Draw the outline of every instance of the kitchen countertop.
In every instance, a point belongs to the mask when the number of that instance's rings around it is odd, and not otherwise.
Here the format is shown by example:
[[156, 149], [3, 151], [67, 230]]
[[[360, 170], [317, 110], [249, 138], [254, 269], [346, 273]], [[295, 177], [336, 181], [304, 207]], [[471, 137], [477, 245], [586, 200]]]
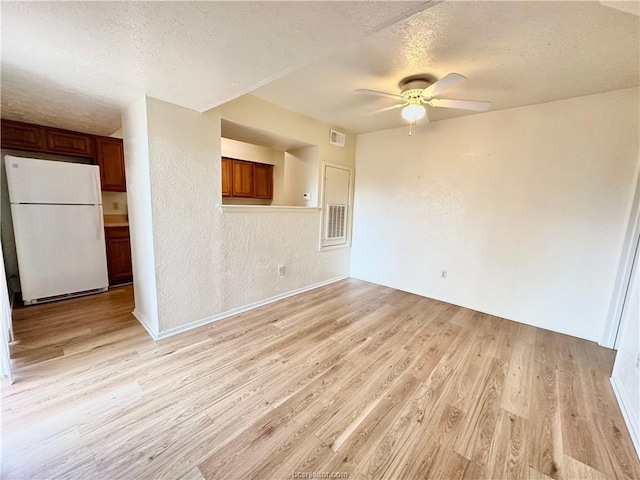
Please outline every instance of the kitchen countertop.
[[104, 228], [117, 227], [129, 227], [128, 219], [127, 215], [104, 215]]

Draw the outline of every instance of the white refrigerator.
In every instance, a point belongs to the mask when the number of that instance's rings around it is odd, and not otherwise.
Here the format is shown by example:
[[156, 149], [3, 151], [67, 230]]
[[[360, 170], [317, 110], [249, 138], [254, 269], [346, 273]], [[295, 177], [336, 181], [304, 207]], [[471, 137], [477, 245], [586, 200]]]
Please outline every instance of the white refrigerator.
[[108, 279], [99, 170], [99, 166], [7, 156], [5, 162], [23, 301], [27, 305], [104, 291], [108, 289]]

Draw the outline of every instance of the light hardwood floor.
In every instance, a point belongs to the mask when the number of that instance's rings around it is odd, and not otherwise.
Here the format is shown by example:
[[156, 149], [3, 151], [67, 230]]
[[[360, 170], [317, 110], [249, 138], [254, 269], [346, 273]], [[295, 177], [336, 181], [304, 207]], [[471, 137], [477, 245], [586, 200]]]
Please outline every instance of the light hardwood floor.
[[640, 467], [609, 383], [613, 352], [587, 342], [372, 284], [350, 279], [309, 292], [155, 343], [129, 313], [133, 307], [131, 286], [95, 296], [15, 310], [16, 343], [13, 347], [15, 384], [2, 386], [2, 478], [167, 479], [259, 478], [264, 479], [291, 478], [294, 472], [346, 472], [351, 479], [401, 478], [586, 479], [640, 478]]

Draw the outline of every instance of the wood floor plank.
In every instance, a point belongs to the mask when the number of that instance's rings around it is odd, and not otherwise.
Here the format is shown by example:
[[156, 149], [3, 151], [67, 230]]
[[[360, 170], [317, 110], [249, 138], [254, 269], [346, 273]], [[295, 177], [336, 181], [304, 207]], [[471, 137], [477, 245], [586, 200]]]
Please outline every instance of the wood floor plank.
[[501, 479], [526, 480], [529, 476], [527, 432], [527, 420], [501, 408], [496, 429], [488, 459], [487, 472], [491, 478]]
[[180, 478], [190, 480], [221, 478], [291, 479], [294, 472], [343, 472], [358, 480], [395, 479], [640, 479], [640, 467], [609, 381], [613, 353], [594, 344], [382, 286], [348, 279], [264, 306], [155, 343], [132, 316], [132, 286], [113, 289], [104, 294], [14, 310], [13, 367], [18, 380], [12, 385], [2, 382], [2, 479], [45, 479]]
[[408, 346], [419, 342], [424, 348], [406, 348], [406, 352], [400, 357], [396, 357], [397, 363], [388, 362], [371, 377], [371, 381], [361, 387], [357, 396], [352, 397], [344, 406], [340, 413], [334, 416], [330, 421], [317, 431], [316, 435], [320, 438], [336, 452], [345, 440], [367, 416], [392, 387], [396, 380], [419, 359], [420, 352], [427, 351], [432, 359], [437, 356], [437, 352], [428, 350], [427, 342], [433, 341], [433, 337], [421, 337], [417, 335], [413, 338], [418, 342], [409, 342]]
[[378, 403], [374, 409], [359, 422], [354, 430], [350, 432], [346, 439], [338, 449], [337, 455], [324, 467], [326, 471], [347, 471], [355, 474], [360, 469], [360, 465], [365, 465], [376, 450], [378, 445], [386, 433], [398, 419], [405, 408], [411, 401], [442, 358], [448, 347], [453, 342], [454, 336], [450, 333], [459, 331], [459, 326], [450, 325], [439, 334], [430, 338], [423, 351], [412, 365], [411, 369], [399, 376], [391, 388]]
[[563, 459], [563, 464], [565, 469], [563, 478], [581, 480], [606, 480], [605, 474], [567, 455], [565, 455]]
[[183, 475], [178, 478], [178, 480], [205, 480], [200, 471], [198, 467], [194, 467]]
[[600, 440], [609, 460], [609, 468], [605, 474], [611, 478], [628, 479], [636, 479], [640, 478], [640, 464], [631, 443], [629, 434], [620, 415], [616, 415], [610, 412], [600, 412], [592, 415], [592, 418], [601, 436]]
[[535, 328], [527, 325], [519, 325], [514, 340], [513, 354], [509, 362], [509, 368], [506, 378], [500, 407], [517, 415], [522, 418], [528, 418], [530, 409], [531, 389], [533, 379], [534, 365], [535, 337]]
[[[396, 422], [387, 432], [379, 444], [364, 472], [371, 478], [393, 478], [403, 475], [418, 475], [425, 470], [430, 471], [424, 464], [431, 456], [419, 452], [425, 449], [425, 445], [439, 445], [443, 443], [452, 443], [456, 439], [464, 414], [460, 409], [446, 402], [458, 399], [458, 391], [461, 383], [466, 376], [462, 367], [468, 363], [468, 359], [474, 352], [473, 346], [478, 332], [473, 329], [463, 329], [450, 345], [440, 362], [418, 392], [412, 402], [407, 405]], [[437, 450], [427, 450], [436, 456]]]
[[534, 470], [555, 479], [563, 478], [564, 473], [562, 443], [562, 434], [556, 362], [552, 341], [548, 332], [538, 331], [536, 340], [535, 355], [535, 376], [533, 381], [531, 407], [529, 416], [530, 425], [528, 442], [533, 443], [538, 448], [529, 448], [529, 463]]
[[552, 478], [539, 472], [531, 467], [529, 469], [529, 480], [549, 480]]
[[498, 359], [493, 359], [485, 376], [474, 395], [476, 401], [468, 412], [465, 424], [454, 447], [455, 451], [469, 460], [484, 466], [488, 464], [490, 450], [498, 420], [500, 409], [500, 402], [508, 365]]
[[587, 397], [580, 375], [572, 339], [567, 339], [561, 343], [555, 343], [558, 360], [557, 374], [558, 378], [560, 415], [562, 426], [562, 450], [564, 454], [584, 464], [597, 468], [603, 468], [603, 460], [597, 441], [596, 428], [589, 417], [590, 408], [585, 409], [584, 404], [581, 400]]

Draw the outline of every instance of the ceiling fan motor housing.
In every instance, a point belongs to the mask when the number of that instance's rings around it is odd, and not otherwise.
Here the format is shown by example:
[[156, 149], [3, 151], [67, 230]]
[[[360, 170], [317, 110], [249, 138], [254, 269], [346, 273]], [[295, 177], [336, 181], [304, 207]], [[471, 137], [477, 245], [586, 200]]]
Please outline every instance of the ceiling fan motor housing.
[[401, 97], [410, 103], [411, 100], [420, 99], [422, 96], [423, 90], [429, 86], [429, 82], [425, 80], [417, 79], [406, 82], [401, 88]]

